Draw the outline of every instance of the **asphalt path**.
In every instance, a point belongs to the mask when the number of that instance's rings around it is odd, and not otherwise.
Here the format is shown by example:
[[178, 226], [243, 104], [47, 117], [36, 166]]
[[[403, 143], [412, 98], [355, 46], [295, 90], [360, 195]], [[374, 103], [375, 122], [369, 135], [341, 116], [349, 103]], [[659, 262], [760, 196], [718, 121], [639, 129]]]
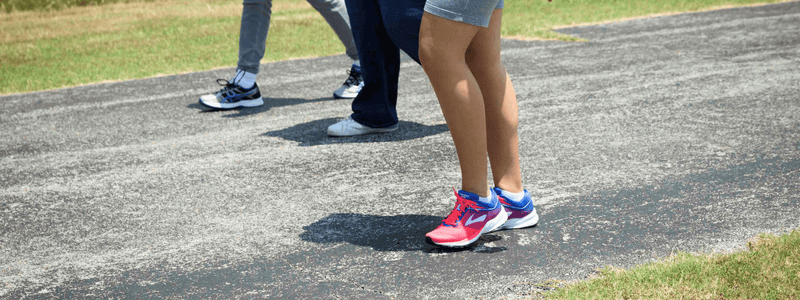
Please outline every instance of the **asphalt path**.
[[331, 99], [331, 92], [345, 79], [348, 60], [344, 55], [264, 64], [259, 83], [267, 99], [264, 107], [229, 111], [208, 111], [197, 104], [198, 95], [218, 89], [213, 80], [231, 76], [233, 68], [0, 97], [0, 269], [0, 298], [398, 298], [524, 298], [542, 288], [536, 284], [551, 279], [570, 281], [585, 278], [603, 266], [629, 267], [680, 251], [730, 251], [742, 248], [747, 239], [763, 232], [780, 233], [800, 225], [800, 2], [781, 4], [675, 15], [558, 30], [582, 38], [587, 42], [503, 41], [503, 58], [514, 83], [520, 104], [520, 153], [525, 187], [533, 192], [542, 219], [536, 228], [490, 233], [472, 247], [454, 252], [425, 244], [423, 235], [437, 226], [455, 202], [450, 187], [458, 187], [460, 180], [456, 153], [433, 91], [421, 67], [408, 60], [403, 64], [399, 95], [400, 130], [393, 133], [349, 138], [328, 138], [324, 128], [349, 114], [351, 101]]

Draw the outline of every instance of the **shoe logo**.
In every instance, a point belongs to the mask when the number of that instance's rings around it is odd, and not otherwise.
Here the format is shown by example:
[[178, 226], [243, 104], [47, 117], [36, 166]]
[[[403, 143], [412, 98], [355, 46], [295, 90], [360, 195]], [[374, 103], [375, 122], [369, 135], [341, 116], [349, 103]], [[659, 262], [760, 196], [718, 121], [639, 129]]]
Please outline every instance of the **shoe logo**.
[[464, 226], [468, 226], [476, 222], [484, 221], [486, 219], [486, 215], [485, 214], [480, 217], [476, 219], [473, 219], [474, 215], [471, 215], [469, 219], [464, 223]]

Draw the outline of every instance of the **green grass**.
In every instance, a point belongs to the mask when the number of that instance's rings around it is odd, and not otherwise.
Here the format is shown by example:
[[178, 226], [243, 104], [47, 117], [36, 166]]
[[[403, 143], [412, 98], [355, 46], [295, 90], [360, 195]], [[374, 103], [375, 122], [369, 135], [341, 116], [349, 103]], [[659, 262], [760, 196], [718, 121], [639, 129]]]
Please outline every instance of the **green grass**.
[[[28, 39], [24, 36], [10, 37], [18, 40], [0, 43], [0, 60], [4, 61], [0, 75], [0, 94], [34, 91], [104, 81], [149, 77], [160, 74], [173, 74], [235, 65], [237, 57], [239, 22], [240, 16], [207, 17], [203, 14], [184, 16], [146, 16], [132, 20], [117, 30], [89, 30], [75, 34], [73, 30], [62, 29], [63, 27], [92, 26], [73, 19], [66, 21], [55, 20], [63, 26], [53, 29], [61, 32], [53, 34], [32, 24], [30, 28], [25, 28], [24, 24], [16, 23], [14, 30], [22, 31], [38, 29], [49, 37]], [[292, 58], [331, 55], [343, 52], [343, 47], [325, 21], [311, 7], [275, 12], [264, 61], [274, 61]], [[48, 16], [70, 13], [79, 8], [74, 8], [69, 11], [49, 12]], [[115, 18], [117, 14], [109, 14], [108, 18]]]
[[[35, 11], [58, 10], [65, 8], [77, 6], [86, 6], [101, 5], [120, 2], [131, 2], [131, 0], [0, 0], [0, 9], [8, 13], [15, 11]], [[140, 1], [146, 1], [151, 2], [156, 0], [137, 0]]]
[[578, 24], [591, 24], [653, 15], [700, 11], [717, 8], [758, 4], [775, 3], [788, 1], [760, 0], [756, 1], [748, 0], [680, 0], [660, 1], [646, 0], [642, 1], [624, 0], [554, 0], [550, 2], [543, 0], [506, 0], [503, 22], [502, 35], [524, 38], [567, 40], [575, 40], [574, 38], [556, 33], [550, 29]]
[[629, 270], [625, 270], [609, 267], [601, 270], [599, 277], [570, 285], [546, 295], [546, 299], [788, 299], [800, 299], [800, 230], [795, 230], [789, 233], [778, 236], [772, 235], [762, 235], [748, 243], [748, 251], [738, 252], [730, 254], [701, 254], [679, 253], [663, 260], [639, 266]]
[[[236, 66], [241, 5], [239, 1], [193, 0], [133, 1], [127, 0], [0, 0], [4, 9], [15, 7], [10, 13], [0, 13], [0, 94], [28, 92], [106, 81], [124, 80]], [[581, 0], [555, 0], [551, 4], [544, 0], [507, 0], [502, 34], [506, 37], [529, 39], [550, 39], [574, 41], [579, 39], [554, 32], [551, 28], [576, 24], [602, 22], [648, 15], [702, 10], [722, 6], [785, 2], [780, 0], [707, 0], [685, 1]], [[305, 57], [324, 56], [343, 53], [344, 48], [320, 15], [303, 0], [275, 0], [273, 18], [263, 62]], [[24, 6], [34, 11], [22, 11]]]

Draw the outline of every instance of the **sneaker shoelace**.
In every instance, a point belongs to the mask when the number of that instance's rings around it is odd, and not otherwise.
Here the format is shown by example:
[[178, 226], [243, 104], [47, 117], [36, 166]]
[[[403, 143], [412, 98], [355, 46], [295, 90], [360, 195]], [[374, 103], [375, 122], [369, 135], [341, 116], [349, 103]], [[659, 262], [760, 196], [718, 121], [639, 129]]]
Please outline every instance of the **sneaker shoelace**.
[[362, 75], [361, 73], [355, 70], [355, 68], [351, 68], [351, 70], [348, 70], [347, 73], [349, 76], [347, 79], [344, 84], [348, 86], [351, 86], [360, 84], [360, 79]]
[[233, 94], [233, 90], [237, 88], [239, 86], [225, 79], [217, 79], [216, 82], [223, 87], [218, 93], [220, 95], [224, 98], [225, 101], [228, 101], [228, 96], [234, 95]]
[[456, 204], [454, 208], [450, 213], [442, 222], [443, 225], [451, 227], [456, 227], [458, 222], [462, 219], [467, 210], [467, 209], [471, 208], [475, 211], [475, 207], [470, 203], [460, 197], [456, 193], [457, 199]]

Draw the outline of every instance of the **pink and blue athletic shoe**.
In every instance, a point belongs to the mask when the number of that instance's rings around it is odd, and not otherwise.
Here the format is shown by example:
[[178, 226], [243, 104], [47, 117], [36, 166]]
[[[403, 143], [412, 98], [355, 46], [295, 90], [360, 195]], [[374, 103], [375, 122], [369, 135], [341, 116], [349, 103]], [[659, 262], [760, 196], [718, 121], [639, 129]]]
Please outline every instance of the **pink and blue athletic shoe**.
[[492, 204], [488, 205], [478, 201], [479, 195], [461, 190], [457, 192], [453, 189], [457, 199], [455, 207], [436, 229], [426, 234], [426, 240], [430, 243], [447, 247], [464, 247], [476, 241], [482, 234], [499, 229], [506, 221], [507, 215], [502, 205], [499, 201], [494, 191], [492, 191], [490, 197]]
[[501, 226], [501, 229], [512, 229], [523, 228], [533, 226], [538, 223], [539, 217], [533, 204], [530, 193], [526, 190], [524, 190], [524, 198], [518, 202], [503, 197], [500, 189], [496, 187], [491, 190], [498, 195], [498, 199], [501, 204], [508, 215], [507, 221]]

